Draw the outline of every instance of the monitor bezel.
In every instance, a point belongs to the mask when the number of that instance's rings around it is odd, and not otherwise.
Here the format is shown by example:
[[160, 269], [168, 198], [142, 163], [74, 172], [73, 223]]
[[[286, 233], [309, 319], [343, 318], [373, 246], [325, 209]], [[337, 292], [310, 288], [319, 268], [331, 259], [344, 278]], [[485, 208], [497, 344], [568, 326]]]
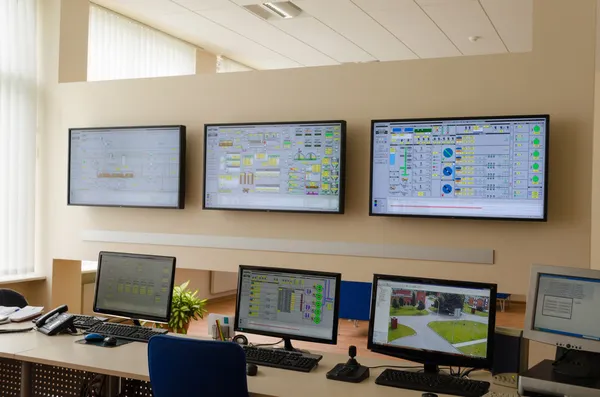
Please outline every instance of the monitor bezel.
[[[185, 209], [186, 173], [186, 126], [182, 125], [154, 125], [152, 126], [128, 126], [106, 127], [97, 127], [69, 128], [68, 141], [68, 158], [67, 181], [67, 206], [93, 207], [128, 208], [165, 209]], [[164, 128], [178, 129], [179, 135], [179, 174], [178, 197], [177, 204], [169, 206], [156, 206], [107, 204], [97, 203], [93, 204], [81, 203], [72, 203], [70, 193], [71, 182], [72, 140], [72, 133], [75, 131], [114, 130], [119, 130], [156, 129], [166, 129]]]
[[[344, 214], [345, 210], [346, 169], [346, 145], [347, 125], [345, 120], [319, 120], [315, 121], [293, 121], [271, 122], [255, 122], [233, 123], [217, 123], [205, 124], [204, 129], [203, 170], [202, 210], [230, 211], [270, 212], [285, 213], [320, 214], [339, 215]], [[268, 209], [244, 208], [233, 208], [207, 207], [206, 203], [207, 157], [207, 131], [209, 127], [253, 126], [270, 125], [296, 125], [299, 124], [340, 124], [341, 128], [340, 157], [340, 176], [339, 199], [339, 207], [337, 211], [322, 211], [300, 210]]]
[[542, 265], [532, 265], [531, 269], [529, 290], [526, 308], [525, 322], [523, 332], [523, 336], [528, 339], [543, 343], [571, 349], [600, 353], [600, 341], [540, 331], [534, 329], [534, 322], [537, 305], [537, 295], [540, 275], [544, 274], [551, 275], [582, 278], [594, 280], [600, 280], [600, 271], [591, 269]]
[[[392, 275], [374, 274], [371, 301], [371, 306], [367, 344], [367, 348], [373, 352], [403, 359], [424, 364], [435, 364], [441, 366], [452, 366], [469, 367], [481, 369], [492, 369], [495, 341], [495, 336], [497, 285], [492, 283], [486, 283], [466, 281], [444, 280], [419, 277], [413, 277]], [[488, 339], [487, 354], [485, 358], [457, 355], [429, 350], [400, 347], [383, 346], [373, 343], [374, 322], [378, 283], [380, 280], [396, 282], [404, 282], [453, 287], [484, 289], [490, 289], [490, 307], [488, 319]]]
[[[143, 254], [119, 252], [105, 251], [100, 251], [98, 258], [98, 265], [96, 275], [93, 308], [94, 313], [106, 314], [129, 319], [150, 321], [167, 324], [169, 322], [171, 315], [171, 309], [176, 267], [176, 257], [156, 255]], [[141, 259], [151, 258], [168, 259], [172, 260], [172, 274], [170, 282], [166, 317], [154, 316], [144, 314], [139, 316], [138, 313], [126, 312], [101, 308], [97, 307], [98, 288], [101, 279], [102, 263], [102, 259], [103, 255], [113, 255], [129, 257], [133, 257]]]
[[[339, 303], [341, 280], [341, 273], [327, 272], [295, 269], [244, 265], [240, 265], [238, 272], [238, 281], [236, 297], [236, 302], [234, 330], [238, 332], [281, 338], [286, 338], [294, 340], [333, 345], [337, 344], [339, 319]], [[334, 314], [332, 334], [332, 339], [325, 339], [292, 334], [281, 333], [250, 329], [249, 328], [239, 327], [240, 296], [242, 285], [242, 275], [245, 270], [270, 272], [285, 273], [310, 276], [334, 277], [336, 282], [335, 293]]]
[[[513, 221], [536, 222], [548, 222], [548, 192], [549, 180], [548, 180], [550, 136], [550, 114], [538, 114], [536, 115], [505, 115], [499, 116], [447, 117], [425, 118], [389, 119], [385, 119], [371, 120], [370, 170], [369, 207], [369, 216], [382, 217], [430, 218], [451, 219], [488, 220]], [[414, 122], [441, 121], [480, 120], [484, 121], [489, 120], [528, 119], [537, 118], [545, 119], [546, 125], [545, 157], [544, 182], [543, 216], [539, 218], [508, 217], [488, 216], [467, 216], [445, 215], [405, 214], [383, 214], [373, 212], [373, 184], [374, 180], [373, 176], [374, 168], [374, 128], [376, 123], [395, 122]]]

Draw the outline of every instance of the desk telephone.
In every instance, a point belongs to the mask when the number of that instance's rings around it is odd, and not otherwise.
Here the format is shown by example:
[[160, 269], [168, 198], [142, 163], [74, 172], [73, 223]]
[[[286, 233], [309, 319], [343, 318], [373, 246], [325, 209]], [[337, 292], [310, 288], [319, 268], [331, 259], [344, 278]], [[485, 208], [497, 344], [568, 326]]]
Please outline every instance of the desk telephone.
[[51, 336], [67, 331], [75, 334], [77, 331], [74, 325], [74, 315], [67, 313], [68, 309], [68, 305], [62, 305], [44, 315], [34, 322], [38, 331], [46, 335]]

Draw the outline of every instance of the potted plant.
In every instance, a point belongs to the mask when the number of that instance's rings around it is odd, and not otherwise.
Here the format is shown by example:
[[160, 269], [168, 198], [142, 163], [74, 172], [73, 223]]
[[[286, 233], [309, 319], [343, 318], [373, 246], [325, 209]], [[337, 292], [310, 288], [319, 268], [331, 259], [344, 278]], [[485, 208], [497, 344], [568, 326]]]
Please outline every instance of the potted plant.
[[169, 331], [183, 334], [187, 334], [191, 320], [195, 320], [202, 319], [207, 310], [205, 308], [207, 299], [200, 300], [197, 296], [198, 290], [193, 292], [187, 288], [190, 282], [189, 280], [182, 284], [174, 287], [171, 308], [171, 313], [168, 325]]

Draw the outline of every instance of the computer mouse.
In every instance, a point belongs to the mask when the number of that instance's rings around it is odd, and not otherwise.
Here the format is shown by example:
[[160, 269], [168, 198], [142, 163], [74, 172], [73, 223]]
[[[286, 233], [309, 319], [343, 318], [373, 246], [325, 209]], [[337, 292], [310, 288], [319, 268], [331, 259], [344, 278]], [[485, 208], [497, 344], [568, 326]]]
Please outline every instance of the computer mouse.
[[102, 341], [104, 340], [104, 336], [101, 335], [96, 333], [91, 333], [86, 335], [85, 335], [84, 339], [86, 340], [84, 341], [95, 342]]
[[247, 363], [246, 366], [246, 372], [248, 376], [253, 376], [257, 375], [258, 367], [257, 365], [251, 363]]
[[428, 392], [422, 394], [422, 397], [438, 397], [438, 395], [434, 393]]
[[114, 337], [108, 337], [104, 338], [104, 344], [107, 346], [116, 346], [117, 342], [117, 339]]

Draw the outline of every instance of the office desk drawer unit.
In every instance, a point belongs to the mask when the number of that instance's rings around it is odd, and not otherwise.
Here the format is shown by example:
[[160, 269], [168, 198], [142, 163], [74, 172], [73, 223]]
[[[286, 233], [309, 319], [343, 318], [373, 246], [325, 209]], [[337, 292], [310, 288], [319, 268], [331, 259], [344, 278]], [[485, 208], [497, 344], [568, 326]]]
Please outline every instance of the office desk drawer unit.
[[19, 397], [21, 394], [21, 371], [22, 365], [20, 361], [9, 359], [0, 358], [0, 396], [5, 397]]

